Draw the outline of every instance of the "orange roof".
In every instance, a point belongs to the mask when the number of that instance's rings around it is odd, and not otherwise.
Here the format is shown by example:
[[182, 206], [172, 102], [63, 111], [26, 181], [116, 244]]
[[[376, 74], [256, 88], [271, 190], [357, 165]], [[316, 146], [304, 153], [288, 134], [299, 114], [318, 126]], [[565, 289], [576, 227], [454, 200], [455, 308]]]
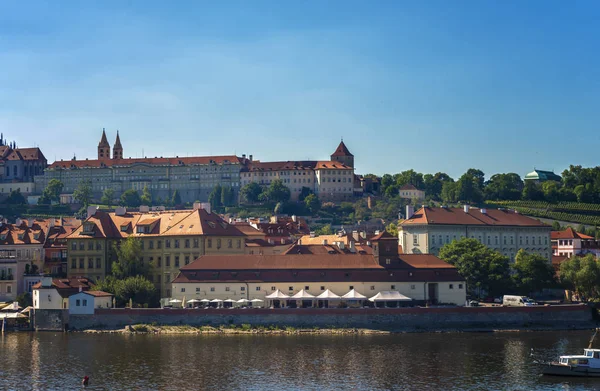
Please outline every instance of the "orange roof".
[[135, 164], [145, 164], [170, 166], [193, 165], [205, 165], [213, 163], [220, 164], [228, 164], [226, 163], [240, 164], [240, 159], [236, 156], [232, 155], [228, 156], [186, 157], [146, 158], [110, 159], [78, 160], [56, 161], [47, 168], [52, 169], [88, 168], [110, 167], [115, 166], [125, 167]]
[[400, 190], [420, 190], [418, 189], [413, 185], [409, 183], [410, 184], [406, 184], [399, 189]]
[[22, 220], [21, 225], [11, 224], [3, 224], [0, 228], [0, 245], [20, 245], [45, 244], [48, 227], [46, 220], [34, 220], [32, 226], [28, 228], [28, 220]]
[[594, 240], [595, 238], [591, 236], [579, 233], [574, 230], [570, 227], [569, 226], [566, 230], [560, 231], [551, 231], [551, 238], [552, 240], [563, 239], [575, 239]]
[[87, 290], [89, 291], [84, 291], [83, 293], [91, 295], [95, 297], [109, 297], [114, 295], [112, 294], [107, 292], [101, 291], [97, 291]]
[[234, 226], [236, 228], [241, 232], [247, 236], [255, 236], [259, 238], [263, 238], [267, 235], [265, 233], [255, 228], [248, 223], [235, 223]]
[[245, 171], [249, 171], [253, 172], [260, 171], [265, 172], [285, 170], [313, 170], [326, 168], [331, 169], [346, 169], [351, 170], [352, 168], [343, 164], [343, 163], [331, 161], [290, 161], [268, 162], [263, 162], [255, 160], [256, 161], [248, 161], [246, 165]]
[[348, 149], [342, 140], [334, 152], [331, 156], [353, 156], [349, 151]]
[[551, 227], [539, 221], [511, 210], [488, 209], [483, 214], [481, 209], [471, 208], [468, 212], [464, 212], [463, 208], [449, 208], [427, 207], [420, 209], [410, 218], [401, 222], [401, 226], [417, 224], [459, 225], [502, 226], [518, 226], [541, 227]]

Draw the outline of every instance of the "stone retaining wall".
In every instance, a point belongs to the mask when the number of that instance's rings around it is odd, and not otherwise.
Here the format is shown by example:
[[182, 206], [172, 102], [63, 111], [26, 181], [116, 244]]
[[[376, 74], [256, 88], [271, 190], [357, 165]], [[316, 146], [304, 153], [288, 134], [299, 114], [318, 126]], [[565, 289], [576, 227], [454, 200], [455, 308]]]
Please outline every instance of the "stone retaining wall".
[[58, 309], [48, 309], [44, 310], [36, 309], [33, 312], [33, 319], [34, 329], [37, 331], [63, 331], [65, 327], [69, 322], [69, 317], [68, 310]]
[[244, 324], [270, 326], [268, 325], [303, 327], [331, 327], [362, 328], [397, 331], [469, 329], [492, 329], [542, 327], [557, 328], [592, 327], [592, 313], [590, 308], [584, 305], [564, 305], [560, 306], [519, 307], [493, 307], [471, 308], [466, 307], [432, 308], [349, 309], [97, 309], [94, 315], [70, 315], [68, 321], [70, 329], [107, 328], [118, 328], [133, 324], [190, 325], [196, 326], [205, 325], [215, 326], [232, 324], [239, 325]]

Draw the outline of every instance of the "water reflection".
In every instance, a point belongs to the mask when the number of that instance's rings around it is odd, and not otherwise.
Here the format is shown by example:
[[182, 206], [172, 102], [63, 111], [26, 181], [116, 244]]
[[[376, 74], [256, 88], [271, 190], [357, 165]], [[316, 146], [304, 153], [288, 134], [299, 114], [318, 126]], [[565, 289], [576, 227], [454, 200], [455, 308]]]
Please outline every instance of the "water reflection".
[[80, 389], [80, 380], [85, 374], [91, 377], [90, 390], [119, 389], [146, 390], [210, 389], [287, 390], [332, 390], [337, 389], [382, 390], [396, 389], [419, 390], [435, 389], [452, 390], [584, 390], [595, 384], [588, 381], [541, 378], [537, 367], [531, 363], [531, 348], [540, 359], [554, 359], [559, 354], [579, 352], [588, 343], [590, 332], [541, 333], [421, 334], [353, 336], [324, 335], [233, 336], [101, 335], [39, 333], [14, 333], [0, 337], [0, 389], [30, 390], [59, 390]]

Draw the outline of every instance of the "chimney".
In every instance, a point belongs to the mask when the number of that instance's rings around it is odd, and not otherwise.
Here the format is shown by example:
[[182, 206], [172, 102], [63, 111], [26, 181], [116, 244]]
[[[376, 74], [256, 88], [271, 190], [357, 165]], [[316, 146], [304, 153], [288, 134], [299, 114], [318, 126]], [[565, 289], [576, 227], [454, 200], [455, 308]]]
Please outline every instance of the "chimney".
[[359, 234], [357, 230], [353, 230], [355, 231], [352, 231], [352, 237], [354, 240], [355, 241], [360, 241], [360, 239]]
[[246, 154], [242, 154], [242, 159], [245, 159], [246, 158]]
[[199, 209], [203, 209], [204, 210], [208, 213], [210, 214], [211, 212], [211, 204], [207, 202], [201, 202], [200, 205]]
[[54, 218], [50, 218], [48, 221], [48, 224], [49, 228], [53, 228], [55, 225], [55, 220]]
[[349, 241], [349, 250], [351, 253], [355, 253], [356, 252], [355, 245], [354, 241]]
[[271, 224], [276, 224], [278, 221], [278, 219], [276, 215], [272, 216], [271, 216], [269, 221], [270, 221]]
[[124, 207], [117, 207], [115, 210], [115, 215], [118, 216], [122, 216], [126, 214], [126, 208]]
[[345, 248], [345, 245], [343, 241], [339, 241], [337, 244], [339, 249], [342, 250], [346, 249]]
[[465, 213], [469, 213], [470, 206], [465, 204], [463, 207]]
[[79, 292], [82, 292], [83, 288], [82, 290], [82, 286], [79, 286]]
[[253, 156], [251, 153], [249, 156], [249, 160], [252, 161], [253, 161]]
[[327, 239], [323, 239], [322, 243], [324, 246], [328, 245], [328, 243]]
[[297, 221], [297, 217], [296, 215], [292, 215], [291, 217], [293, 222], [296, 223]]
[[17, 218], [15, 224], [17, 226], [21, 226], [21, 225], [23, 221], [21, 218]]
[[410, 205], [407, 205], [406, 208], [406, 218], [407, 220], [411, 218], [414, 214], [414, 206]]
[[480, 210], [482, 214], [487, 214], [487, 209], [483, 208], [480, 209]]
[[315, 232], [313, 231], [310, 232], [310, 237], [313, 238], [315, 237]]
[[28, 228], [32, 228], [33, 227], [34, 219], [35, 218], [30, 218], [27, 220], [27, 224]]
[[41, 287], [47, 288], [52, 287], [52, 277], [42, 277], [41, 280]]
[[148, 213], [150, 211], [150, 207], [146, 205], [142, 205], [139, 207], [139, 211], [143, 213]]
[[193, 210], [195, 211], [201, 209], [201, 203], [199, 202], [194, 202], [193, 205]]
[[362, 231], [361, 230], [360, 235], [362, 239], [366, 239], [366, 231]]

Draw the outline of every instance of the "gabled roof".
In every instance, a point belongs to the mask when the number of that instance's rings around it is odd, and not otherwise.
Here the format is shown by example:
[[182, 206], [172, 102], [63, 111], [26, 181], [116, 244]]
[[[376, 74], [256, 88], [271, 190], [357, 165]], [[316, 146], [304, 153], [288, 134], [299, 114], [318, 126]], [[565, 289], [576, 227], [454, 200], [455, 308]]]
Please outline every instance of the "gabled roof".
[[348, 149], [342, 140], [334, 152], [331, 156], [353, 156]]
[[400, 190], [420, 190], [418, 189], [413, 185], [409, 183], [407, 184], [406, 184], [399, 189]]
[[110, 167], [114, 166], [125, 167], [129, 167], [138, 164], [169, 166], [196, 165], [221, 164], [239, 164], [241, 159], [236, 156], [208, 156], [206, 157], [187, 157], [145, 158], [111, 159], [107, 158], [103, 159], [85, 160], [74, 160], [56, 161], [47, 168], [52, 169], [92, 168]]
[[595, 238], [591, 236], [579, 233], [574, 230], [570, 227], [569, 226], [566, 230], [560, 231], [551, 231], [551, 238], [552, 240], [563, 239], [577, 239], [590, 240], [594, 240]]
[[524, 179], [527, 180], [532, 180], [547, 181], [545, 180], [561, 181], [561, 177], [553, 172], [554, 171], [546, 171], [534, 169], [535, 170], [527, 174], [526, 175]]
[[399, 239], [393, 236], [385, 230], [384, 230], [378, 234], [374, 236], [370, 239], [371, 241], [388, 240], [397, 240]]
[[488, 209], [483, 214], [483, 209], [470, 208], [468, 212], [464, 212], [463, 208], [449, 208], [428, 207], [420, 209], [410, 218], [403, 221], [400, 225], [402, 226], [427, 224], [444, 225], [463, 225], [494, 226], [511, 226], [534, 227], [544, 227], [548, 228], [551, 227], [537, 220], [510, 210]]

